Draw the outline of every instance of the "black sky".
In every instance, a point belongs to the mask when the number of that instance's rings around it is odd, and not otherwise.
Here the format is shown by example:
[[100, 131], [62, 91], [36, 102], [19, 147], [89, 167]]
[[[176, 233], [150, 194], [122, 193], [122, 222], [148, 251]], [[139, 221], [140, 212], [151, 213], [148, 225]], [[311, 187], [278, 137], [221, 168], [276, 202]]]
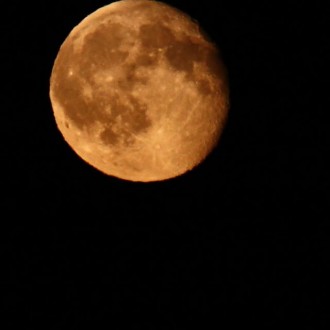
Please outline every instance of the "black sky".
[[4, 164], [9, 167], [4, 173], [5, 190], [3, 217], [8, 224], [2, 249], [6, 277], [5, 314], [9, 316], [8, 330], [21, 317], [31, 326], [46, 318], [46, 329], [59, 329], [68, 325], [74, 329], [99, 319], [121, 320], [122, 325], [112, 329], [187, 329], [189, 322], [199, 319], [214, 319], [219, 327], [229, 320], [234, 323], [241, 321], [275, 323], [298, 314], [303, 322], [326, 319], [326, 310], [322, 300], [327, 285], [323, 276], [329, 269], [329, 221], [327, 215], [329, 182], [325, 159], [330, 150], [326, 136], [328, 123], [325, 119], [325, 61], [329, 43], [326, 25], [329, 13], [317, 2], [288, 2], [280, 6], [277, 1], [266, 1], [261, 4], [235, 1], [164, 1], [186, 12], [196, 19], [219, 47], [228, 70], [231, 94], [231, 107], [227, 124], [219, 144], [212, 154], [196, 169], [176, 179], [157, 183], [131, 183], [104, 175], [83, 162], [64, 141], [56, 127], [48, 94], [51, 69], [59, 47], [72, 28], [107, 1], [30, 1], [22, 6], [15, 1], [2, 4], [5, 28], [1, 49], [3, 81], [2, 107], [5, 117], [3, 130], [6, 136]]

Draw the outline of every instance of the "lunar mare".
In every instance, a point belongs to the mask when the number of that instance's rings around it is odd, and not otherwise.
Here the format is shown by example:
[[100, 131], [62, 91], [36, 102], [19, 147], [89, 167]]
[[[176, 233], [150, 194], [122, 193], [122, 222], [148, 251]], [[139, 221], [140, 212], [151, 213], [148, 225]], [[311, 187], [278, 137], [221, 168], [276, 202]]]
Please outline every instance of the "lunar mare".
[[122, 0], [101, 8], [88, 16], [72, 30], [61, 46], [53, 67], [50, 82], [50, 97], [57, 126], [66, 141], [83, 160], [102, 172], [125, 180], [146, 182], [166, 180], [183, 174], [200, 164], [217, 144], [227, 117], [229, 105], [229, 92], [226, 71], [216, 47], [203, 33], [197, 23], [184, 13], [163, 3], [150, 0]]

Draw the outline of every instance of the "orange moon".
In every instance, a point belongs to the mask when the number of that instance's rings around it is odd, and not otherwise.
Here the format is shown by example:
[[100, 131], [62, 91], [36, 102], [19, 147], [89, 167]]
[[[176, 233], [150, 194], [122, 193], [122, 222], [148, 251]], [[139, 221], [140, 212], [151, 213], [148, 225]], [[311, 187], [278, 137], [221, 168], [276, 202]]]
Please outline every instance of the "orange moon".
[[226, 120], [229, 107], [229, 91], [226, 70], [216, 45], [209, 40], [196, 21], [177, 9], [161, 2], [150, 0], [121, 0], [100, 8], [81, 21], [69, 34], [61, 46], [54, 63], [50, 79], [50, 98], [57, 126], [65, 140], [82, 159], [101, 172], [124, 180], [144, 182], [167, 180], [183, 174], [199, 165], [217, 145]]

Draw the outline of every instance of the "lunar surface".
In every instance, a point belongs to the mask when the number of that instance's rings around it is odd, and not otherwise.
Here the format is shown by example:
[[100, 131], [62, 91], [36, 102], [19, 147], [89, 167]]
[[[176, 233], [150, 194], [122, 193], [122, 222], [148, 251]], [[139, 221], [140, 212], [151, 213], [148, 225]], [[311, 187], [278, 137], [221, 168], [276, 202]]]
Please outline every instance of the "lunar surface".
[[219, 56], [218, 48], [203, 33], [197, 22], [182, 12], [164, 3], [151, 0], [124, 0], [111, 3], [88, 16], [73, 29], [61, 46], [56, 58], [50, 78], [50, 97], [57, 126], [66, 141], [77, 154], [90, 165], [104, 173], [125, 180], [145, 182], [166, 180], [183, 174], [192, 169], [202, 162], [217, 144], [226, 120], [229, 104], [229, 92], [225, 67]]

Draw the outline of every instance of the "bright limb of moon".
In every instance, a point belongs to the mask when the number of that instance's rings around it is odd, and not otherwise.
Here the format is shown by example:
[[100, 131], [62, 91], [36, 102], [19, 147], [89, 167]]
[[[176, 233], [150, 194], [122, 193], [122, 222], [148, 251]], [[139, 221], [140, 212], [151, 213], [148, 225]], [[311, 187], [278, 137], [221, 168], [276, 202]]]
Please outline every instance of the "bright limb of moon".
[[144, 182], [165, 180], [184, 174], [202, 162], [217, 144], [227, 117], [229, 105], [229, 92], [226, 71], [219, 55], [217, 47], [204, 35], [197, 23], [184, 13], [163, 3], [150, 0], [122, 0], [101, 8], [88, 16], [72, 30], [60, 48], [53, 67], [50, 83], [50, 97], [57, 125], [65, 140], [80, 157], [95, 168], [106, 174], [127, 180]]

